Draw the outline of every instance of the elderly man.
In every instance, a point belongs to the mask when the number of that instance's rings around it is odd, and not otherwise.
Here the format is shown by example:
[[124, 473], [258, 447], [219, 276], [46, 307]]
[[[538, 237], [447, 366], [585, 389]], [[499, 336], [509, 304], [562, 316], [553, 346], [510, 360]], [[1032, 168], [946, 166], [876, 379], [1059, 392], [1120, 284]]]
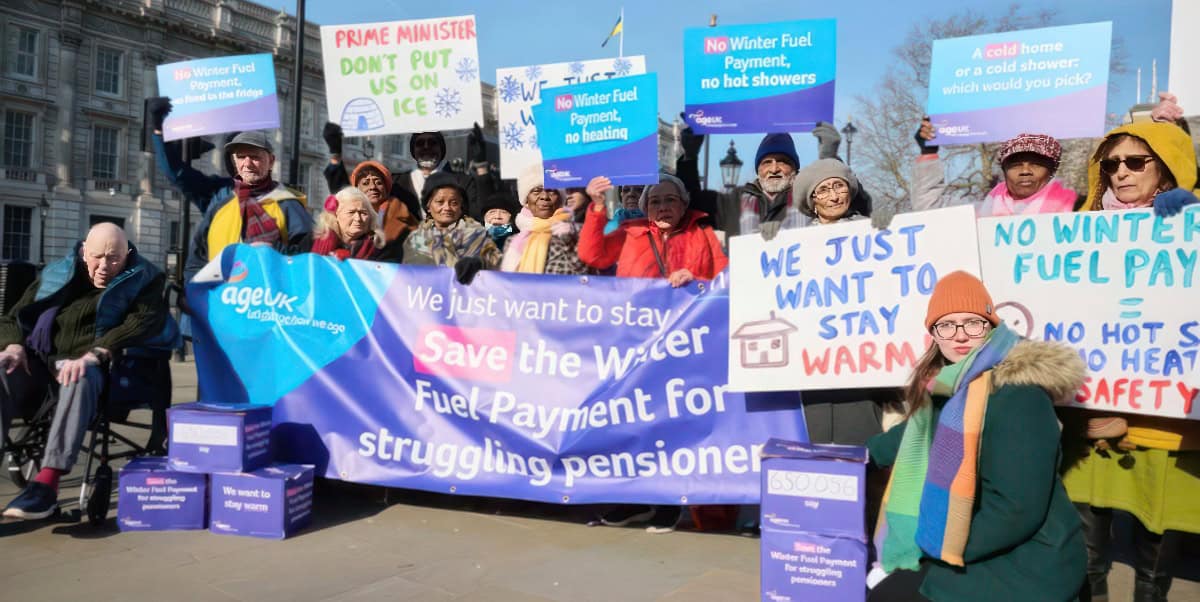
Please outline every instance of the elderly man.
[[57, 508], [58, 481], [75, 462], [104, 385], [107, 364], [114, 353], [133, 346], [168, 351], [177, 346], [180, 334], [163, 298], [165, 276], [161, 270], [137, 253], [121, 228], [108, 222], [95, 225], [71, 255], [45, 267], [41, 274], [9, 312], [0, 318], [0, 420], [6, 436], [13, 415], [28, 415], [45, 397], [48, 387], [56, 389], [58, 399], [42, 461], [42, 469], [24, 491], [6, 507], [4, 517], [38, 520], [52, 515]]
[[793, 178], [799, 166], [799, 161], [792, 136], [786, 133], [772, 133], [765, 136], [759, 146], [755, 156], [756, 179], [743, 187], [741, 193], [741, 217], [739, 223], [740, 233], [745, 234], [759, 231], [764, 224], [784, 221], [793, 205], [791, 189]]
[[306, 207], [306, 196], [278, 183], [271, 177], [276, 158], [268, 136], [262, 131], [241, 132], [226, 144], [223, 150], [225, 167], [230, 177], [203, 174], [167, 153], [161, 135], [163, 121], [171, 109], [169, 99], [151, 98], [148, 104], [150, 117], [153, 121], [155, 146], [158, 153], [158, 164], [170, 181], [187, 197], [196, 201], [205, 216], [194, 232], [187, 263], [184, 267], [185, 279], [190, 280], [210, 259], [217, 257], [226, 246], [240, 242], [269, 245], [284, 254], [297, 254], [310, 251], [313, 220]]

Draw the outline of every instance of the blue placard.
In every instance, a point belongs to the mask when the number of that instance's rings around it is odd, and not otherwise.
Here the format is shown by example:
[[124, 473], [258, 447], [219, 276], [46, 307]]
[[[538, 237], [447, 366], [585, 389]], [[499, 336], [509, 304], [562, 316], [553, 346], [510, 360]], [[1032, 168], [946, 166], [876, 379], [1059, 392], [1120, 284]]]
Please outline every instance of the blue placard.
[[608, 176], [616, 185], [637, 184], [653, 184], [658, 182], [658, 154], [657, 79], [655, 73], [543, 90], [541, 102], [533, 108], [547, 187], [583, 187], [594, 176]]
[[817, 121], [833, 121], [836, 68], [836, 20], [825, 19], [687, 29], [684, 34], [684, 53], [686, 121], [697, 133], [723, 133], [800, 132], [812, 130]]
[[279, 116], [273, 60], [269, 53], [201, 59], [158, 65], [157, 72], [160, 95], [170, 97], [173, 109], [164, 123], [163, 134], [165, 141], [225, 132], [279, 128]]
[[934, 41], [927, 111], [937, 131], [939, 144], [969, 144], [1004, 141], [1023, 132], [1047, 134], [1059, 138], [1097, 137], [1104, 133], [1111, 40], [1111, 21], [973, 36]]

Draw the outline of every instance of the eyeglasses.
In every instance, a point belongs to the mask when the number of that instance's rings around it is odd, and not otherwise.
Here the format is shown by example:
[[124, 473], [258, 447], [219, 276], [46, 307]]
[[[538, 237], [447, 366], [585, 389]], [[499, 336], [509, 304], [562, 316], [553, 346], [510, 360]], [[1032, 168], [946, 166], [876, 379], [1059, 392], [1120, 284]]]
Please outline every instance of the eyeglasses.
[[1124, 164], [1131, 172], [1140, 172], [1144, 171], [1149, 163], [1155, 160], [1153, 156], [1147, 155], [1135, 155], [1126, 157], [1122, 159], [1114, 158], [1103, 159], [1099, 163], [1101, 171], [1109, 175], [1116, 174], [1121, 164]]
[[934, 324], [933, 331], [936, 337], [943, 340], [949, 340], [956, 337], [960, 327], [969, 338], [979, 338], [984, 336], [990, 323], [988, 321], [980, 319], [972, 319], [961, 324], [953, 322], [941, 322]]
[[818, 187], [814, 192], [813, 195], [814, 199], [823, 200], [848, 192], [849, 188], [848, 184], [838, 181], [830, 185]]

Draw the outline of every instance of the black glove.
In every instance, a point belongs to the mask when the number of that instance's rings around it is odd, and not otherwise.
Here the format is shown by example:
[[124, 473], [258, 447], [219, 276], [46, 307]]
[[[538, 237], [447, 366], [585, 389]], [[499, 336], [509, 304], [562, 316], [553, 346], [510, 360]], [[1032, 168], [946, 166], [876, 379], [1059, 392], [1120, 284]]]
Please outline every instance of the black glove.
[[[680, 142], [683, 153], [683, 159], [694, 161], [698, 159], [699, 153], [704, 143], [705, 136], [701, 134], [696, 134], [690, 126], [681, 130], [680, 135]], [[683, 113], [680, 113], [681, 117], [683, 117]]]
[[187, 144], [188, 154], [188, 159], [196, 159], [217, 147], [205, 137], [194, 137], [186, 139], [185, 143]]
[[837, 158], [841, 140], [841, 136], [835, 127], [831, 124], [819, 121], [812, 131], [812, 135], [817, 138], [819, 149], [819, 159], [832, 158]]
[[924, 117], [920, 126], [914, 136], [920, 150], [921, 155], [937, 154], [940, 148], [936, 145], [929, 144], [930, 140], [936, 136], [933, 126], [929, 117]]
[[475, 276], [483, 267], [483, 261], [477, 257], [469, 256], [460, 258], [455, 264], [454, 268], [456, 280], [461, 284], [468, 285], [472, 282]]
[[483, 164], [487, 162], [487, 150], [486, 141], [480, 125], [476, 122], [468, 138], [468, 156], [472, 164]]
[[157, 131], [162, 131], [165, 118], [173, 108], [169, 98], [160, 96], [148, 99], [147, 104], [148, 117], [153, 125], [153, 129]]
[[337, 123], [328, 122], [324, 125], [322, 136], [326, 143], [331, 155], [341, 155], [343, 148], [343, 130]]

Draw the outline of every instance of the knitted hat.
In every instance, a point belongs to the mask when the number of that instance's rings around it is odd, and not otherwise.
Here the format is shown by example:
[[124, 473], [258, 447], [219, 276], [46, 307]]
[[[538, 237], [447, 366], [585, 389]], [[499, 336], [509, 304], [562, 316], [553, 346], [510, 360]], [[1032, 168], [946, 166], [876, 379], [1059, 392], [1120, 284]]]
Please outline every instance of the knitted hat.
[[500, 209], [509, 212], [514, 218], [521, 211], [521, 206], [512, 198], [511, 193], [504, 191], [498, 191], [488, 196], [481, 205], [480, 216], [484, 218], [490, 209]]
[[518, 197], [517, 202], [523, 206], [527, 200], [530, 192], [537, 187], [544, 187], [544, 172], [540, 162], [528, 166], [520, 172], [517, 179]]
[[1048, 135], [1023, 133], [1003, 143], [997, 155], [998, 161], [1002, 164], [1012, 155], [1019, 153], [1026, 152], [1037, 154], [1051, 160], [1057, 170], [1062, 152], [1061, 144], [1054, 138]]
[[449, 172], [435, 172], [427, 178], [421, 194], [421, 204], [423, 208], [428, 209], [428, 203], [436, 191], [443, 188], [453, 188], [458, 191], [461, 197], [465, 216], [466, 212], [467, 193], [456, 174]]
[[756, 153], [755, 160], [755, 169], [762, 162], [765, 156], [774, 153], [784, 154], [790, 161], [793, 168], [799, 168], [799, 161], [792, 136], [787, 133], [772, 133], [766, 135], [761, 142]]
[[821, 159], [806, 166], [796, 174], [792, 188], [800, 194], [800, 209], [807, 215], [811, 216], [816, 215], [812, 197], [815, 190], [821, 183], [830, 178], [839, 178], [847, 182], [850, 190], [850, 198], [853, 199], [858, 193], [860, 184], [852, 171], [840, 160], [831, 158]]
[[995, 327], [1000, 321], [989, 293], [982, 282], [975, 276], [964, 271], [956, 271], [945, 275], [938, 280], [929, 301], [925, 325], [927, 331], [940, 319], [949, 314], [963, 312], [976, 314], [988, 320]]
[[367, 169], [373, 169], [379, 173], [383, 181], [385, 193], [385, 197], [391, 194], [393, 183], [391, 172], [382, 164], [376, 161], [371, 160], [367, 160], [359, 163], [350, 175], [350, 179], [351, 185], [357, 187], [358, 181]]
[[[690, 198], [686, 187], [680, 179], [673, 175], [665, 173], [659, 173], [659, 183], [669, 182], [675, 185], [679, 192], [680, 196], [684, 203], [685, 209], [690, 205]], [[644, 214], [646, 211], [647, 199], [653, 186], [645, 186], [639, 199], [639, 208]]]
[[414, 143], [418, 136], [425, 135], [430, 135], [434, 136], [441, 149], [441, 155], [436, 162], [440, 163], [444, 159], [447, 152], [447, 148], [444, 135], [440, 132], [434, 131], [436, 132], [419, 132], [411, 134], [409, 138], [409, 154], [415, 161], [415, 147]]

